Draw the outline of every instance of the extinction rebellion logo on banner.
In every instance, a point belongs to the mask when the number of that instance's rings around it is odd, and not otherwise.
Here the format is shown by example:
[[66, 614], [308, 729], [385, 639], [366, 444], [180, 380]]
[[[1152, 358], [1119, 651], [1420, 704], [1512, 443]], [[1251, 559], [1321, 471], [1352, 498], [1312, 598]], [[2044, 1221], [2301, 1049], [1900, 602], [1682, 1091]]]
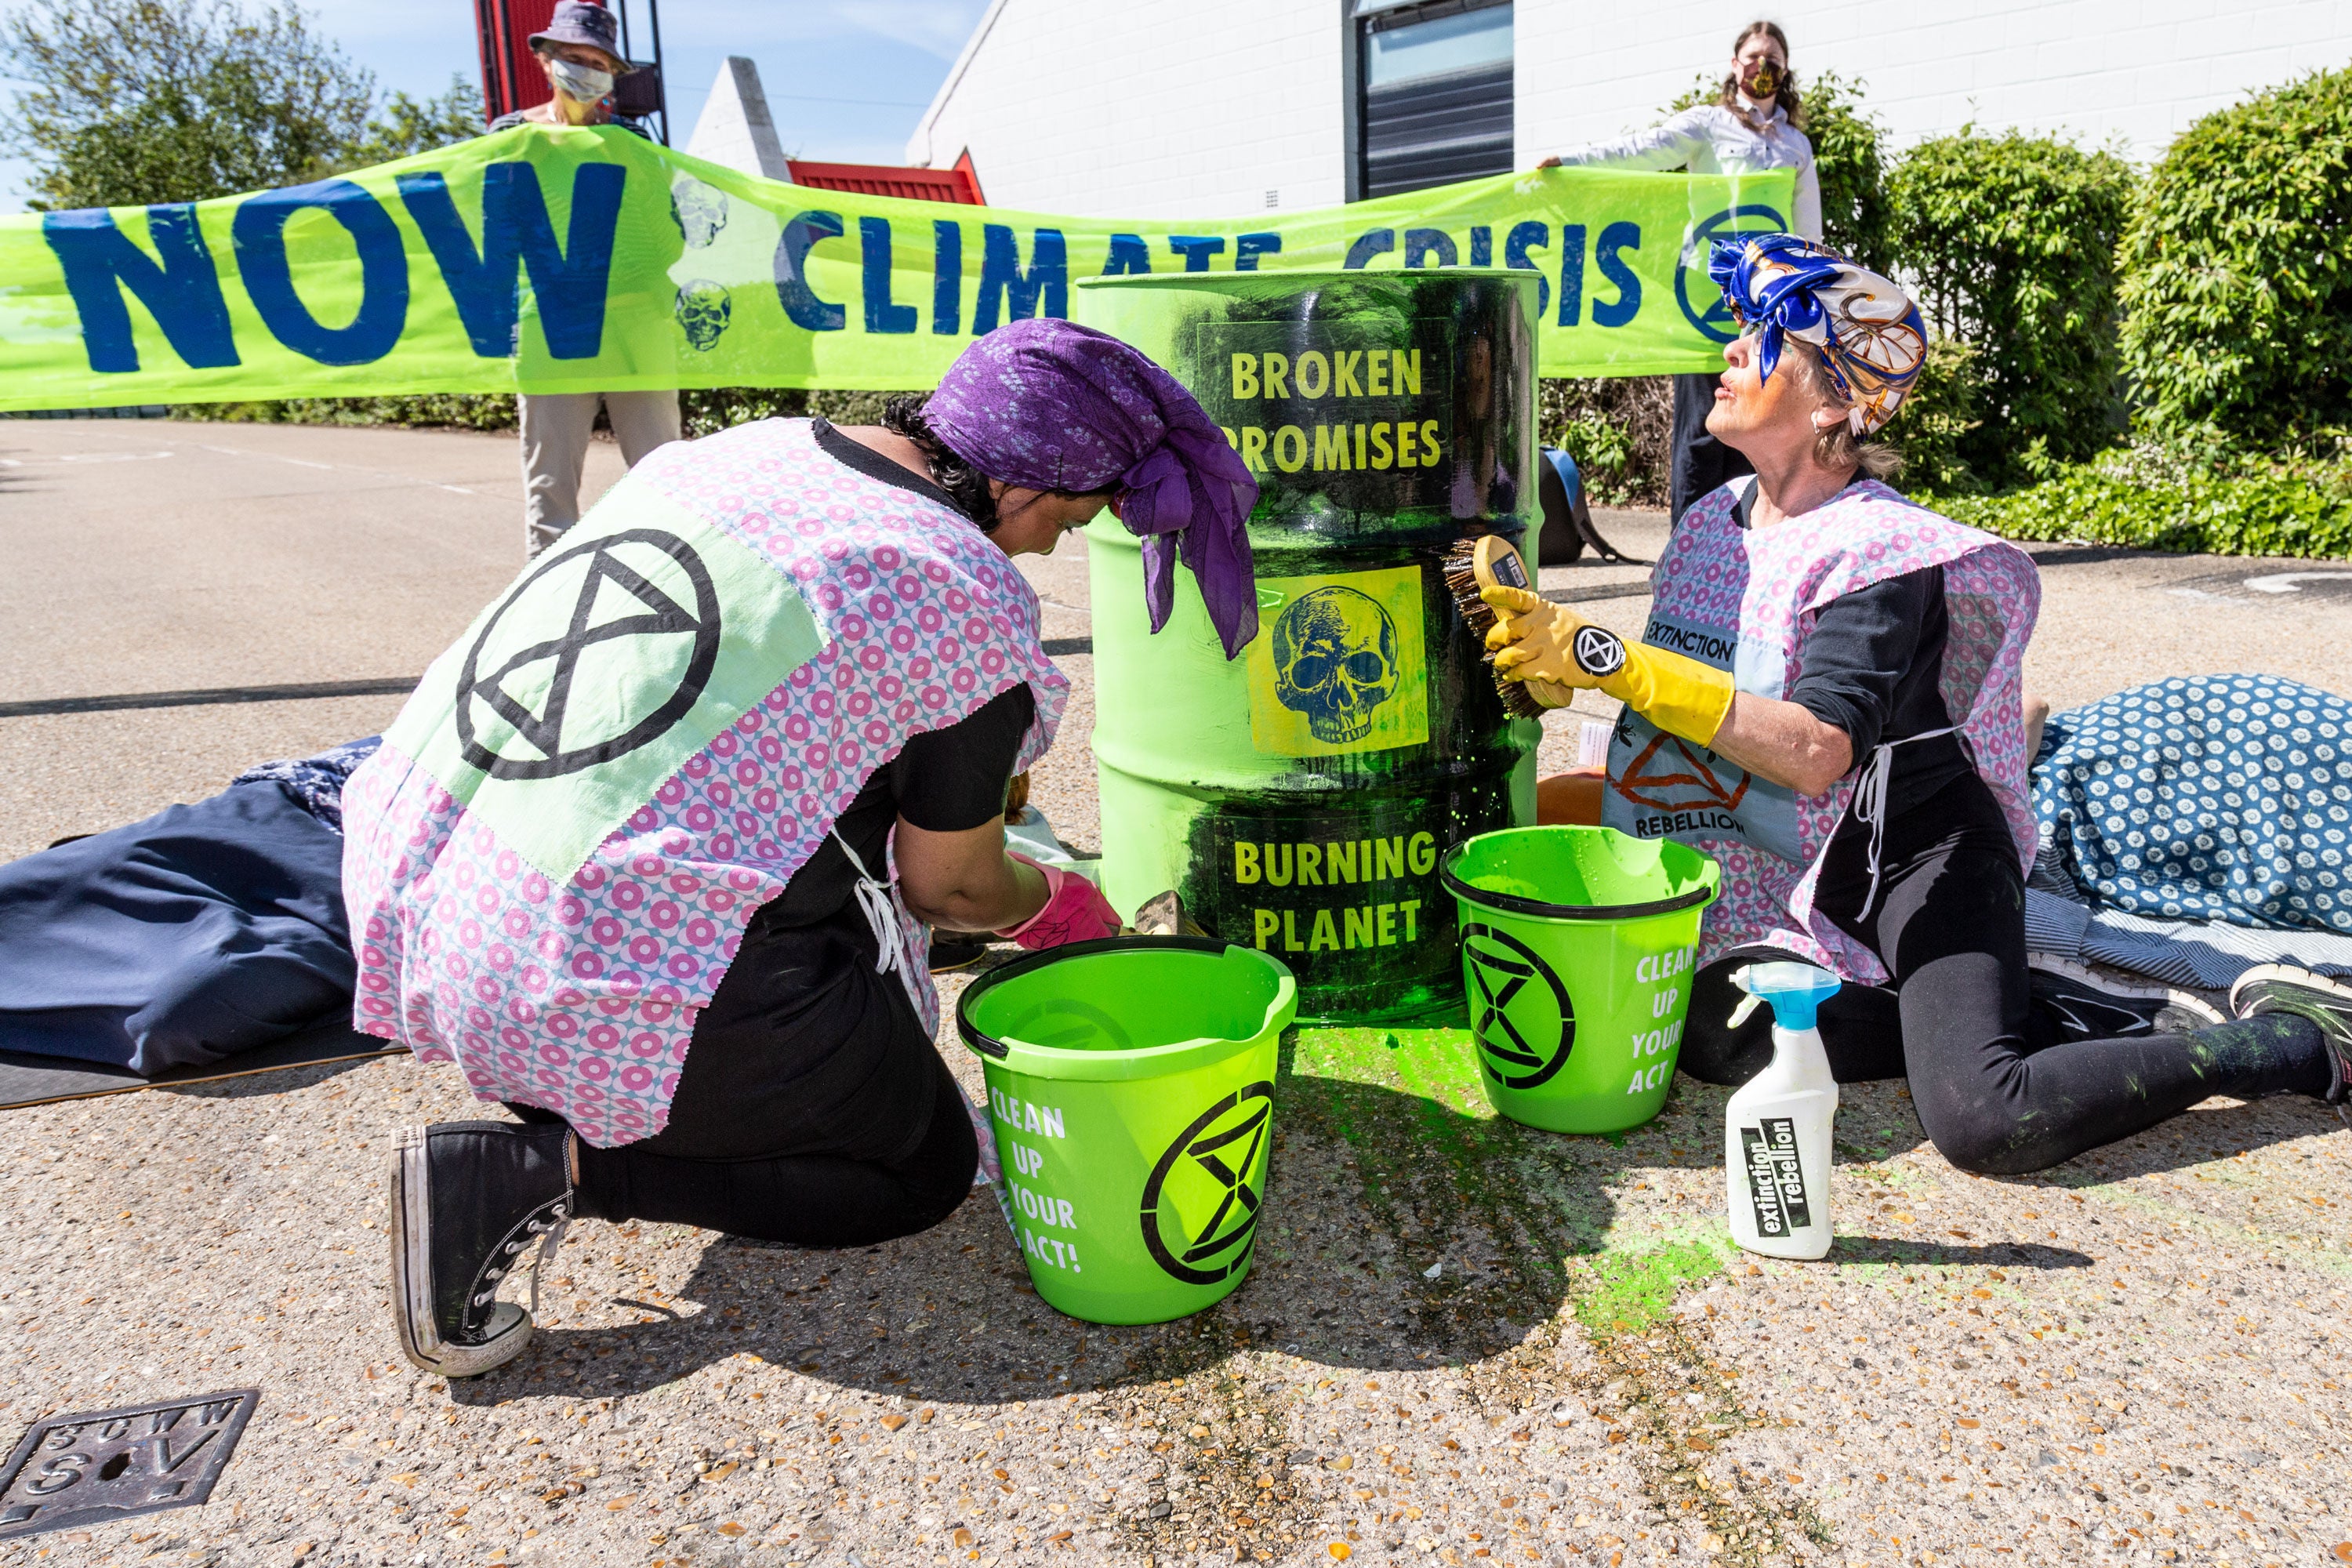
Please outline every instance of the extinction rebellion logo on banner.
[[1680, 255], [1675, 276], [1676, 297], [1683, 314], [1689, 324], [1714, 342], [1729, 344], [1740, 331], [1710, 273], [1709, 264], [1715, 244], [1749, 235], [1785, 231], [1787, 225], [1780, 212], [1763, 205], [1746, 205], [1730, 206], [1693, 226]]
[[1273, 1104], [1273, 1084], [1260, 1080], [1220, 1100], [1176, 1136], [1156, 1163], [1141, 1196], [1139, 1220], [1145, 1245], [1161, 1269], [1176, 1280], [1193, 1285], [1214, 1285], [1247, 1267], [1263, 1199], [1264, 1163]]

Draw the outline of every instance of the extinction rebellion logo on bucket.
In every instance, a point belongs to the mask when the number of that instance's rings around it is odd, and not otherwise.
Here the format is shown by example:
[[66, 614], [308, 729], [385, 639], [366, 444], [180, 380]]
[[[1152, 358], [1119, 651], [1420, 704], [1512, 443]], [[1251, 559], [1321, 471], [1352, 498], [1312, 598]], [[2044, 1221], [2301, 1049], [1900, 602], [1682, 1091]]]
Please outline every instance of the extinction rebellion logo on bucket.
[[1565, 984], [1543, 959], [1517, 939], [1486, 923], [1465, 924], [1462, 938], [1473, 1017], [1473, 1034], [1480, 1050], [1482, 1067], [1504, 1088], [1521, 1090], [1539, 1087], [1555, 1076], [1570, 1058], [1575, 1036], [1574, 1012]]
[[1214, 1285], [1240, 1271], [1249, 1260], [1262, 1202], [1263, 1161], [1270, 1126], [1273, 1084], [1260, 1080], [1220, 1100], [1175, 1138], [1158, 1160], [1143, 1190], [1139, 1215], [1142, 1236], [1153, 1258], [1169, 1276], [1190, 1285]]

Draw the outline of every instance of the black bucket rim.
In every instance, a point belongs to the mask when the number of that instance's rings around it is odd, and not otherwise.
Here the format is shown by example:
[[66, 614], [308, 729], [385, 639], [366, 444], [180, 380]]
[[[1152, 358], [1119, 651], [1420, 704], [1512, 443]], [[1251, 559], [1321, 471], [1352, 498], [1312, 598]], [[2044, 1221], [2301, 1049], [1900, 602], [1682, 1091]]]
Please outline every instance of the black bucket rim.
[[998, 1061], [1009, 1060], [1012, 1052], [1005, 1043], [976, 1027], [968, 1015], [974, 1000], [1003, 981], [1013, 979], [1059, 960], [1113, 951], [1178, 950], [1221, 957], [1228, 950], [1254, 951], [1228, 939], [1179, 935], [1136, 935], [1093, 939], [1041, 949], [988, 970], [969, 984], [957, 1002], [956, 1019], [958, 1036], [968, 1048]]
[[1484, 889], [1468, 883], [1455, 874], [1453, 865], [1472, 841], [1465, 839], [1450, 846], [1439, 862], [1440, 881], [1449, 893], [1465, 901], [1509, 913], [1564, 921], [1627, 921], [1675, 912], [1709, 904], [1720, 890], [1719, 885], [1701, 884], [1683, 893], [1643, 903], [1603, 906], [1570, 906]]

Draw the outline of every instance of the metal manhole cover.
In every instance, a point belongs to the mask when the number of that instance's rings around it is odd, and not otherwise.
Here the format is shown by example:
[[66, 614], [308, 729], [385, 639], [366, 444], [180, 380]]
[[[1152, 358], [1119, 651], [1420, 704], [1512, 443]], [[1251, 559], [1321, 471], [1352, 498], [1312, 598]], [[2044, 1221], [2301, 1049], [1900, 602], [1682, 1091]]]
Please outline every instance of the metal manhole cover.
[[11, 1539], [61, 1528], [89, 1526], [163, 1510], [205, 1503], [258, 1403], [258, 1390], [248, 1388], [105, 1411], [57, 1415], [34, 1423], [0, 1469], [0, 1539]]

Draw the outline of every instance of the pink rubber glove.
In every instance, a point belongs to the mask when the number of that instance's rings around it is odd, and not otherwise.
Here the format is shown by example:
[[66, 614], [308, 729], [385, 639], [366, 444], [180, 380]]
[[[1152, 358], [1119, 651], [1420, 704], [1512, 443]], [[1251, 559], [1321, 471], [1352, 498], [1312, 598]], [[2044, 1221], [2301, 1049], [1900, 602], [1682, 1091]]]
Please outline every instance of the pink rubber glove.
[[1009, 858], [1036, 868], [1046, 879], [1049, 898], [1038, 913], [1021, 924], [994, 933], [1028, 951], [1038, 951], [1072, 942], [1116, 936], [1124, 922], [1097, 888], [1085, 877], [1041, 864], [1018, 852], [1009, 852]]

